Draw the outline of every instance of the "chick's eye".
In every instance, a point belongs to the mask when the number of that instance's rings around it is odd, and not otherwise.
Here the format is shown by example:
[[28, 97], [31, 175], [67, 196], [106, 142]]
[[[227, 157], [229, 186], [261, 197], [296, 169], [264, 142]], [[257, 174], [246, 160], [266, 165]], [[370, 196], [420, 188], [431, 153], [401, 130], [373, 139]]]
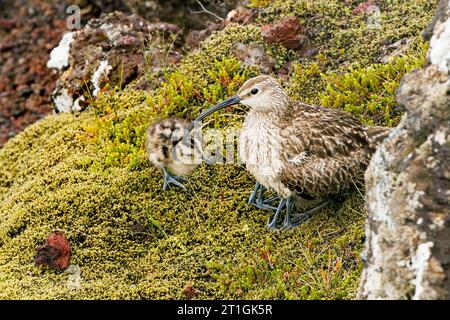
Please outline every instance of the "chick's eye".
[[253, 88], [251, 91], [252, 96], [253, 95], [256, 95], [259, 91], [257, 88]]

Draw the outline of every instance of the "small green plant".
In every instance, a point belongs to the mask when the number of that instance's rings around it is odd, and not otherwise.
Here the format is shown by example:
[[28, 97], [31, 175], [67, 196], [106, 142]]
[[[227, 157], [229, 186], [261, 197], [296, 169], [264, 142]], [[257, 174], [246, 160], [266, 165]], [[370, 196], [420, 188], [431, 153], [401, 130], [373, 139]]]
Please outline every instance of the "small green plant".
[[174, 49], [175, 43], [177, 42], [178, 36], [172, 33], [168, 35], [163, 31], [158, 31], [154, 38], [150, 39], [145, 39], [141, 41], [141, 52], [145, 63], [143, 67], [145, 76], [148, 82], [156, 84], [159, 77], [170, 71], [170, 56]]
[[325, 80], [321, 75], [327, 70], [326, 67], [327, 60], [326, 56], [319, 54], [314, 61], [307, 61], [297, 62], [293, 64], [292, 69], [291, 85], [287, 89], [288, 93], [296, 100], [300, 100], [305, 103], [320, 104], [320, 99], [319, 94], [325, 89]]
[[[145, 151], [145, 131], [150, 118], [176, 116], [191, 118], [197, 116], [201, 108], [208, 107], [234, 93], [252, 73], [248, 71], [236, 58], [224, 58], [220, 60], [216, 60], [207, 77], [201, 82], [195, 82], [180, 70], [169, 72], [165, 75], [166, 81], [161, 84], [160, 88], [150, 94], [144, 91], [128, 91], [117, 90], [100, 92], [98, 97], [91, 103], [97, 117], [95, 124], [100, 129], [95, 134], [105, 146], [108, 151], [103, 164], [107, 167], [127, 166], [131, 170], [138, 170], [147, 161]], [[216, 119], [219, 126], [225, 121], [224, 115], [216, 115], [211, 119]], [[141, 104], [142, 108], [135, 108]]]
[[250, 0], [250, 2], [249, 6], [255, 8], [262, 8], [267, 6], [272, 0]]
[[386, 64], [375, 64], [369, 67], [364, 68], [358, 65], [355, 67], [349, 67], [348, 72], [344, 74], [333, 73], [322, 75], [327, 83], [326, 91], [320, 95], [321, 104], [325, 106], [342, 109], [358, 117], [367, 124], [372, 124], [394, 126], [399, 122], [400, 114], [395, 108], [396, 104], [395, 96], [395, 92], [398, 87], [403, 76], [412, 69], [421, 67], [424, 64], [427, 45], [423, 43], [418, 45], [418, 49], [410, 51], [404, 55], [396, 57]]
[[208, 77], [195, 82], [186, 74], [179, 70], [166, 74], [166, 81], [162, 83], [159, 92], [150, 98], [147, 103], [154, 106], [154, 110], [159, 114], [165, 116], [171, 116], [175, 115], [193, 118], [198, 115], [198, 109], [194, 106], [208, 106], [234, 93], [252, 74], [248, 72], [241, 62], [234, 58], [224, 58], [220, 60], [215, 60], [214, 64], [211, 69], [207, 71]]

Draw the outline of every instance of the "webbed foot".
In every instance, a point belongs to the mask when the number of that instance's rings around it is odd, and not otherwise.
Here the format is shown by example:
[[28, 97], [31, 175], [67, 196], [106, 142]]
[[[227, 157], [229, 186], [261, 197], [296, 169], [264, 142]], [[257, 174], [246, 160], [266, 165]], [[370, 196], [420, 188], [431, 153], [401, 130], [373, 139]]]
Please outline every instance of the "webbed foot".
[[305, 222], [309, 219], [311, 218], [314, 213], [328, 205], [331, 202], [328, 200], [326, 200], [321, 203], [315, 207], [301, 213], [293, 213], [293, 204], [292, 202], [292, 207], [289, 213], [287, 212], [290, 210], [287, 210], [282, 228], [285, 229], [290, 229], [299, 225]]

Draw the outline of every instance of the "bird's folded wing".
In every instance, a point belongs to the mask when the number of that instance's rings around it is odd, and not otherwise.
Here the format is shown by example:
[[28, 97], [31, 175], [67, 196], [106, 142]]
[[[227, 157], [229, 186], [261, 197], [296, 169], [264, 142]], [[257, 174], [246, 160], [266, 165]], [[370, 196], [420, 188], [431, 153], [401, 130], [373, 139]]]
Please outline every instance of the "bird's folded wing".
[[283, 184], [305, 196], [314, 197], [326, 194], [335, 194], [349, 187], [351, 183], [359, 178], [364, 171], [371, 153], [365, 127], [355, 118], [350, 115], [332, 109], [318, 108], [310, 108], [294, 112], [297, 114], [283, 132], [283, 160], [285, 164], [281, 176]]

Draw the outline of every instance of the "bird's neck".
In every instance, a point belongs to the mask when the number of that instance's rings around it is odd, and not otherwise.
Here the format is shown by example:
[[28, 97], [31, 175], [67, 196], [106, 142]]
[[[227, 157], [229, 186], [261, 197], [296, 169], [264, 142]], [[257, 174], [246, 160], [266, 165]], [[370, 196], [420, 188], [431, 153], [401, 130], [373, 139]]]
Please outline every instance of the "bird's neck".
[[250, 132], [258, 131], [260, 130], [265, 131], [275, 129], [280, 118], [280, 112], [273, 110], [267, 111], [255, 110], [251, 110], [248, 114], [245, 120], [244, 125], [245, 128], [249, 129]]
[[290, 99], [286, 99], [286, 101], [275, 101], [269, 105], [271, 106], [265, 109], [259, 108], [251, 109], [247, 115], [257, 120], [262, 121], [268, 120], [270, 122], [275, 122], [280, 119], [284, 117], [289, 111], [291, 103]]

